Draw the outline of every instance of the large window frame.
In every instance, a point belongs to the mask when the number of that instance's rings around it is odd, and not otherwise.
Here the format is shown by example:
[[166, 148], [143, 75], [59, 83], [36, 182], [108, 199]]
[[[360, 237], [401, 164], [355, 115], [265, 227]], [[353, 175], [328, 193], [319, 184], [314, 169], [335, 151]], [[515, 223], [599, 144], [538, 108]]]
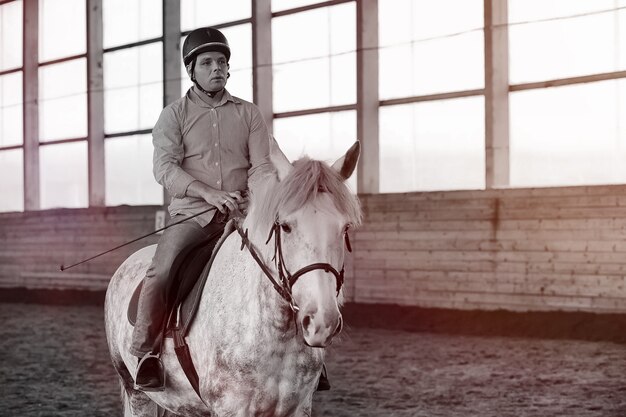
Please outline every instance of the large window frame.
[[[48, 140], [44, 139], [42, 130], [42, 107], [43, 99], [42, 95], [41, 82], [37, 82], [37, 95], [39, 99], [36, 105], [38, 118], [37, 119], [37, 154], [42, 149], [46, 148], [46, 151], [57, 149], [52, 146], [85, 143], [89, 149], [88, 143], [89, 133], [89, 111], [88, 98], [85, 104], [86, 118], [86, 135], [73, 136], [69, 135], [59, 138], [55, 138]], [[84, 52], [51, 59], [38, 60], [36, 72], [38, 76], [41, 80], [42, 70], [58, 65], [76, 63], [82, 59], [86, 64], [89, 59], [89, 46], [86, 42]], [[46, 173], [41, 171], [42, 165], [42, 159], [38, 154], [37, 158], [38, 162], [39, 180], [40, 182], [37, 187], [39, 191], [38, 208], [45, 208], [46, 199], [51, 200], [57, 200], [53, 197], [45, 197], [46, 187], [41, 184], [42, 176]], [[84, 202], [78, 197], [71, 198], [72, 203], [65, 203], [72, 207], [85, 207], [89, 206], [89, 185], [86, 184], [86, 197]], [[81, 0], [84, 2], [85, 14], [85, 40], [89, 39], [88, 8], [88, 0]], [[40, 24], [35, 31], [31, 25], [29, 28], [29, 21], [25, 19], [25, 23], [23, 28], [27, 33], [32, 30], [40, 43], [41, 37], [39, 32]], [[37, 9], [38, 23], [41, 23], [42, 19], [41, 10]], [[85, 95], [89, 96], [89, 83], [88, 79], [85, 86]], [[41, 45], [38, 43], [36, 56], [41, 57]], [[32, 81], [27, 80], [24, 76], [24, 84]], [[26, 113], [31, 106], [27, 106], [24, 113]], [[51, 204], [51, 208], [56, 208], [57, 206]], [[86, 171], [87, 180], [90, 175]], [[87, 63], [84, 70], [87, 71]], [[28, 183], [24, 185], [28, 189]], [[42, 3], [39, 0], [38, 6]], [[87, 74], [85, 74], [85, 79], [87, 79]]]
[[[288, 125], [291, 120], [319, 119], [326, 121], [321, 125], [333, 126], [335, 120], [350, 119], [352, 114], [357, 113], [357, 97], [355, 96], [354, 101], [343, 104], [330, 104], [326, 106], [318, 107], [304, 104], [301, 109], [273, 112], [272, 118], [282, 126]], [[325, 9], [329, 11], [329, 17], [333, 12], [333, 7], [349, 4], [353, 4], [358, 8], [358, 2], [351, 0], [340, 0], [320, 2], [294, 8], [271, 12], [272, 21], [291, 16], [297, 16], [311, 11]], [[304, 149], [314, 157], [323, 159], [329, 162], [333, 161], [327, 158], [337, 158], [340, 154], [328, 155], [329, 147], [321, 148], [315, 144], [308, 146], [300, 141], [291, 144], [293, 134], [287, 138], [276, 137], [277, 142], [282, 145], [287, 155], [293, 158], [302, 155], [298, 149]], [[345, 54], [355, 53], [358, 48], [355, 44], [355, 50], [333, 53], [331, 45], [327, 56], [319, 57], [320, 56], [301, 58], [295, 62], [313, 62], [323, 59], [327, 59], [330, 66], [333, 59]], [[330, 131], [321, 130], [320, 135], [327, 140], [331, 139], [335, 136], [331, 127]], [[356, 191], [358, 187], [356, 178], [349, 180], [350, 189]], [[356, 124], [354, 130], [355, 134], [344, 138], [334, 138], [333, 140], [341, 139], [349, 141], [356, 138]], [[329, 85], [333, 84], [332, 71], [329, 67]], [[295, 61], [290, 61], [286, 64], [278, 63], [278, 66], [291, 64]], [[346, 147], [342, 151], [346, 150], [352, 143], [348, 143]], [[328, 99], [332, 103], [333, 99], [330, 95]], [[356, 81], [356, 72], [352, 76]]]
[[[22, 140], [20, 144], [4, 145], [0, 144], [0, 153], [7, 155], [13, 152], [17, 151], [21, 152], [22, 158], [22, 169], [24, 169], [25, 161], [25, 141], [24, 128], [21, 126]], [[0, 69], [0, 77], [6, 76], [20, 73], [23, 81], [24, 76], [24, 58], [23, 55], [19, 66]], [[14, 4], [18, 3], [18, 0], [9, 0], [7, 1], [0, 1], [0, 8], [12, 3]], [[22, 33], [19, 34], [23, 37], [24, 6], [24, 4], [22, 0]], [[22, 95], [21, 99], [22, 105], [22, 115], [25, 101], [24, 92], [22, 89]], [[24, 182], [22, 179], [22, 200], [26, 200], [26, 196], [24, 192]], [[22, 202], [16, 206], [24, 210], [24, 202]]]
[[[251, 18], [217, 24], [216, 28], [226, 28], [246, 23], [252, 26], [253, 101], [258, 105], [271, 131], [274, 120], [319, 114], [356, 111], [357, 137], [362, 141], [362, 153], [357, 172], [357, 192], [366, 193], [379, 193], [379, 109], [386, 107], [467, 97], [484, 96], [485, 114], [485, 189], [510, 187], [509, 93], [605, 81], [626, 79], [626, 70], [557, 79], [511, 84], [509, 80], [508, 59], [508, 28], [525, 22], [509, 22], [507, 12], [508, 2], [499, 0], [484, 0], [484, 41], [485, 81], [484, 88], [480, 89], [401, 97], [381, 100], [378, 93], [378, 4], [384, 0], [339, 0], [321, 1], [289, 9], [272, 11], [271, 0], [251, 0]], [[105, 206], [105, 185], [104, 142], [110, 138], [151, 133], [151, 128], [105, 134], [104, 127], [103, 81], [102, 66], [104, 53], [156, 42], [163, 43], [163, 106], [180, 97], [181, 85], [180, 39], [190, 31], [181, 31], [180, 0], [163, 0], [163, 27], [162, 36], [105, 49], [102, 38], [102, 0], [85, 0], [87, 16], [87, 49], [86, 53], [38, 63], [38, 2], [23, 1], [23, 48], [30, 53], [24, 55], [21, 67], [2, 70], [0, 75], [23, 72], [23, 144], [0, 147], [0, 152], [18, 149], [23, 151], [24, 210], [40, 210], [39, 147], [75, 142], [88, 143], [89, 207]], [[351, 2], [356, 3], [357, 34], [356, 53], [357, 64], [356, 85], [356, 102], [340, 105], [280, 112], [274, 112], [272, 101], [272, 68], [271, 27], [273, 19], [317, 9]], [[40, 143], [38, 113], [38, 74], [39, 68], [76, 59], [87, 59], [88, 136], [59, 139]], [[19, 0], [0, 0], [1, 6]]]

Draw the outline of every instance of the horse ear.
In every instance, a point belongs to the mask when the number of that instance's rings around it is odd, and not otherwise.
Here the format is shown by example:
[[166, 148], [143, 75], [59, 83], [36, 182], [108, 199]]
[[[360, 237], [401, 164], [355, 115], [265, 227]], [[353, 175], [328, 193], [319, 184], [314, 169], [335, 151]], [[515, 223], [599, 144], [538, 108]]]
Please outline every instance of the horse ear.
[[276, 169], [278, 176], [279, 180], [281, 181], [290, 173], [293, 168], [293, 166], [289, 161], [280, 148], [277, 142], [273, 136], [271, 136], [270, 141], [270, 159]]
[[332, 168], [339, 172], [340, 176], [345, 180], [346, 180], [351, 176], [355, 169], [357, 164], [360, 153], [360, 142], [357, 140], [346, 153], [346, 154], [337, 160], [332, 166]]

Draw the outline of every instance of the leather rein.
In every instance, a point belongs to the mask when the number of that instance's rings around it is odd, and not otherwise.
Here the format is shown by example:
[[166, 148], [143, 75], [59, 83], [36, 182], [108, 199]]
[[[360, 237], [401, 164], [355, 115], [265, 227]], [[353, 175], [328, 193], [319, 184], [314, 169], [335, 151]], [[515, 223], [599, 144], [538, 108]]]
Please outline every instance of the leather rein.
[[[274, 278], [272, 271], [261, 258], [257, 250], [248, 237], [248, 230], [243, 231], [239, 225], [235, 226], [242, 240], [240, 251], [246, 247], [265, 275], [278, 293], [289, 305], [295, 316], [299, 309], [293, 297], [292, 289], [298, 279], [303, 275], [311, 271], [320, 269], [327, 273], [332, 273], [336, 279], [337, 297], [344, 283], [344, 265], [340, 272], [328, 263], [314, 263], [304, 267], [292, 274], [286, 268], [284, 262], [281, 239], [281, 225], [278, 219], [276, 219], [269, 233], [269, 235], [265, 243], [267, 245], [273, 236], [275, 237], [274, 261], [279, 275], [278, 279]], [[347, 231], [344, 233], [347, 250], [352, 251]]]

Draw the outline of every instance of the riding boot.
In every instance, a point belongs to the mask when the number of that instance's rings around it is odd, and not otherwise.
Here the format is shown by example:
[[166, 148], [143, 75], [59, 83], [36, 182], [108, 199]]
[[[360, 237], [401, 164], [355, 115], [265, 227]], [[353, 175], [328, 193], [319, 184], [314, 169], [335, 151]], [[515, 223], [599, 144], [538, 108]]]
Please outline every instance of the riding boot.
[[148, 353], [138, 361], [134, 387], [138, 391], [163, 391], [165, 387], [165, 374], [163, 365], [158, 355]]
[[318, 385], [316, 391], [323, 391], [330, 390], [331, 386], [328, 379], [327, 374], [326, 367], [324, 363], [318, 382]]

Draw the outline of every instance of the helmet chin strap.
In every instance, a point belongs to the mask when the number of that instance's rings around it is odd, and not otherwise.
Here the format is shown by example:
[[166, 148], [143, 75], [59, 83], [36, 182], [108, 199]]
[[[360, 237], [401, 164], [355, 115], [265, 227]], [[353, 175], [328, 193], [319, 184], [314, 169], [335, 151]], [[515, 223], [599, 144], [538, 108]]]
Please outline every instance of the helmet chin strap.
[[220, 92], [224, 90], [222, 89], [218, 90], [220, 91], [215, 91], [211, 92], [206, 90], [199, 84], [195, 78], [192, 78], [192, 80], [196, 87], [201, 91], [210, 97], [213, 98]]

